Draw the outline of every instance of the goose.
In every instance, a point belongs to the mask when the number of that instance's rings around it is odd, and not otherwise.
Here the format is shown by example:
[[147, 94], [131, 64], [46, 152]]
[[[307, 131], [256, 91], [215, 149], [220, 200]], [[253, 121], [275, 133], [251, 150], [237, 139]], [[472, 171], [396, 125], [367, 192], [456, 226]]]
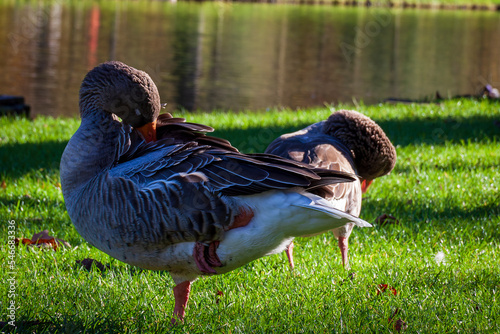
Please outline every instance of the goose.
[[201, 124], [189, 123], [168, 114], [160, 115], [160, 97], [156, 86], [148, 74], [118, 61], [110, 61], [102, 64], [89, 71], [82, 82], [79, 97], [81, 124], [69, 141], [61, 157], [60, 174], [63, 195], [68, 214], [78, 233], [93, 246], [114, 258], [131, 265], [150, 270], [169, 271], [175, 284], [173, 291], [175, 302], [171, 322], [175, 325], [184, 320], [192, 282], [202, 275], [224, 274], [261, 257], [283, 251], [295, 236], [318, 233], [352, 223], [361, 227], [370, 227], [369, 223], [333, 207], [327, 201], [309, 190], [328, 184], [357, 181], [357, 175], [317, 168], [268, 154], [242, 154], [227, 141], [206, 135], [212, 128]]
[[[273, 141], [264, 152], [296, 161], [306, 163], [313, 167], [341, 171], [356, 174], [363, 179], [348, 183], [341, 183], [326, 185], [310, 191], [329, 201], [332, 207], [358, 217], [361, 211], [362, 197], [375, 178], [388, 174], [393, 170], [397, 158], [395, 149], [390, 140], [379, 125], [368, 117], [358, 112], [350, 110], [339, 110], [331, 114], [327, 120], [316, 123], [298, 131], [282, 135]], [[355, 224], [349, 223], [332, 230], [341, 252], [342, 263], [344, 268], [348, 268], [348, 239]], [[290, 267], [294, 269], [293, 252], [293, 242], [285, 249], [289, 260]]]

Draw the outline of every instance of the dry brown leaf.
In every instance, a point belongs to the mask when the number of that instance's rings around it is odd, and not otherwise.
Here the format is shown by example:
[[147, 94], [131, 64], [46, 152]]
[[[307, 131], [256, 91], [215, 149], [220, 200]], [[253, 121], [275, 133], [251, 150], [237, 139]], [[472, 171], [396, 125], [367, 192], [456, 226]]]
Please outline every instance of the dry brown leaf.
[[[223, 292], [219, 290], [218, 290], [216, 294], [216, 296], [222, 296], [223, 296]], [[216, 297], [216, 304], [219, 304], [220, 300], [218, 297]]]
[[388, 322], [391, 323], [394, 319], [394, 317], [398, 314], [399, 310], [399, 308], [395, 308], [397, 309], [395, 310], [391, 317], [389, 317]]
[[399, 308], [396, 308], [396, 309], [392, 315], [388, 320], [389, 324], [391, 324], [392, 322], [393, 327], [396, 332], [399, 332], [407, 329], [407, 324], [400, 318], [396, 320], [394, 320], [399, 311]]
[[343, 285], [345, 283], [349, 283], [353, 281], [356, 277], [356, 272], [351, 272], [346, 279], [343, 279], [340, 283], [340, 285]]
[[21, 238], [16, 238], [14, 243], [18, 246], [20, 242], [24, 245], [36, 247], [47, 248], [51, 248], [55, 250], [60, 246], [71, 247], [69, 243], [61, 239], [56, 238], [49, 235], [47, 230], [42, 230], [44, 231], [34, 234], [31, 239]]
[[1, 184], [1, 188], [6, 189], [7, 187], [5, 180], [2, 180]]
[[405, 330], [406, 330], [408, 326], [407, 325], [402, 319], [398, 319], [394, 324], [394, 330], [398, 332]]
[[21, 243], [24, 245], [30, 245], [32, 243], [30, 239], [22, 238], [15, 238], [15, 245], [18, 246], [20, 242]]
[[376, 218], [375, 223], [381, 225], [379, 226], [383, 226], [391, 224], [399, 225], [400, 224], [399, 220], [395, 217], [391, 215], [385, 214], [383, 214]]
[[386, 284], [379, 284], [377, 290], [377, 295], [378, 295], [385, 292], [385, 291], [390, 290], [396, 297], [397, 293], [397, 290], [393, 287]]

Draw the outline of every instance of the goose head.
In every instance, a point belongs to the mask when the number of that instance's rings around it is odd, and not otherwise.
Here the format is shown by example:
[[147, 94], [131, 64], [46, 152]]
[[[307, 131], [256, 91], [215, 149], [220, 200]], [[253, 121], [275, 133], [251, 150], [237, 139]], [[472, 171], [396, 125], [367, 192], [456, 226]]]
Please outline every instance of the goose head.
[[156, 120], [160, 112], [161, 107], [159, 94], [156, 86], [153, 81], [147, 73], [136, 69], [118, 61], [111, 61], [102, 64], [94, 68], [87, 74], [82, 83], [80, 90], [80, 110], [82, 118], [88, 114], [100, 110], [118, 116], [122, 121], [138, 130], [143, 136], [146, 141], [151, 141], [156, 140]]
[[363, 114], [350, 110], [341, 110], [332, 114], [326, 121], [323, 126], [323, 132], [331, 135], [339, 139], [351, 151], [358, 174], [363, 178], [362, 185], [363, 192], [365, 192], [374, 179], [381, 176], [389, 174], [394, 167], [396, 160], [396, 151], [393, 145], [380, 126]]

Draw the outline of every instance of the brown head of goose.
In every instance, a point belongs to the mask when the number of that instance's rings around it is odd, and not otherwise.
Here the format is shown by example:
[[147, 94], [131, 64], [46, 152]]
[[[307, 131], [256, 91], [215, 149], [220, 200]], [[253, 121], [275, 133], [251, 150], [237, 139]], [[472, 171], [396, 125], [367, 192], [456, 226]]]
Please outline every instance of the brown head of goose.
[[[396, 161], [396, 150], [380, 126], [369, 118], [358, 112], [349, 110], [341, 110], [333, 113], [326, 121], [316, 123], [296, 132], [282, 135], [271, 143], [265, 153], [273, 154], [296, 161], [306, 163], [313, 167], [341, 171], [357, 174], [363, 179], [348, 183], [341, 183], [328, 185], [310, 191], [329, 201], [331, 206], [358, 217], [361, 209], [361, 197], [375, 178], [391, 173]], [[348, 267], [348, 238], [355, 224], [348, 224], [332, 230], [338, 241], [344, 267]], [[293, 269], [293, 243], [286, 249], [290, 265]]]
[[295, 236], [318, 233], [351, 223], [361, 226], [371, 226], [362, 220], [332, 207], [331, 203], [307, 190], [311, 188], [333, 183], [358, 181], [353, 174], [317, 168], [271, 155], [246, 155], [240, 153], [226, 141], [204, 135], [212, 128], [203, 125], [188, 123], [168, 115], [159, 117], [158, 141], [147, 143], [139, 137], [132, 127], [147, 127], [146, 136], [155, 139], [154, 126], [147, 125], [156, 121], [160, 108], [159, 95], [155, 85], [147, 74], [119, 62], [109, 62], [100, 65], [89, 72], [83, 81], [80, 93], [81, 125], [68, 143], [61, 160], [61, 185], [68, 213], [77, 230], [89, 243], [118, 260], [147, 269], [169, 271], [175, 283], [174, 292], [175, 301], [173, 322], [184, 318], [191, 283], [200, 275], [226, 273], [260, 257], [282, 251]]

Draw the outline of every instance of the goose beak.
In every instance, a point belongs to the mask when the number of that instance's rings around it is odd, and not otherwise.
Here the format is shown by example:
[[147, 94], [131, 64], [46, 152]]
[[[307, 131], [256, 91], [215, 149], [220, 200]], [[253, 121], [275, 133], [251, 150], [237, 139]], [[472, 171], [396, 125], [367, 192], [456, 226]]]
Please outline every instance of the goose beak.
[[145, 141], [149, 143], [150, 142], [155, 141], [157, 140], [156, 133], [156, 120], [143, 126], [136, 129], [141, 133], [141, 134]]

